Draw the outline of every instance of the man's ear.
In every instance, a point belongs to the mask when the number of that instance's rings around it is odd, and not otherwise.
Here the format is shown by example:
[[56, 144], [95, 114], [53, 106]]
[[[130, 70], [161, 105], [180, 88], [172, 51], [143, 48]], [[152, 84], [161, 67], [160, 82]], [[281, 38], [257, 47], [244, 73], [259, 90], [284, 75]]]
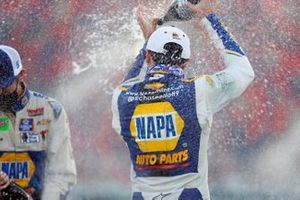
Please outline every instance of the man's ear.
[[183, 69], [185, 69], [187, 66], [190, 60], [189, 59], [185, 59], [181, 65], [180, 63], [180, 67]]
[[149, 66], [150, 64], [151, 66], [152, 60], [151, 54], [149, 50], [147, 50], [146, 53], [146, 62]]
[[26, 70], [22, 69], [20, 73], [19, 74], [18, 79], [22, 81], [24, 81], [27, 74], [26, 75]]

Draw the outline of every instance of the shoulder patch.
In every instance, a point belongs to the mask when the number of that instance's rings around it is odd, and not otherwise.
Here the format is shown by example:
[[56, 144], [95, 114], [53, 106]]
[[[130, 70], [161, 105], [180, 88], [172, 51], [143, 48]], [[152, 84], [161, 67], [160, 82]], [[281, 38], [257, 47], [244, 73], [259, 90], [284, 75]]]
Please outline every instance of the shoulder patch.
[[234, 79], [228, 74], [224, 72], [219, 72], [221, 73], [217, 73], [216, 76], [217, 79], [215, 80], [219, 82], [218, 84], [220, 84], [222, 88], [225, 88], [233, 82], [234, 82]]
[[54, 114], [55, 119], [58, 119], [61, 114], [62, 110], [62, 107], [58, 102], [54, 101], [48, 101], [48, 102], [52, 109]]

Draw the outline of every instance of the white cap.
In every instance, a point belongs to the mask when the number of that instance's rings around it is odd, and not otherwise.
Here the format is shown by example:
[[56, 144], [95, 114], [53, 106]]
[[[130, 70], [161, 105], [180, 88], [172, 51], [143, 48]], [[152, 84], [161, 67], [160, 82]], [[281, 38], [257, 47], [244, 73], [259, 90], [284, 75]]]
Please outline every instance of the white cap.
[[0, 87], [3, 88], [8, 86], [13, 83], [13, 82], [17, 77], [21, 71], [22, 70], [22, 66], [21, 59], [19, 54], [15, 49], [8, 46], [2, 45], [0, 45]]
[[180, 45], [183, 49], [182, 53], [181, 58], [185, 59], [189, 59], [191, 54], [190, 47], [190, 41], [188, 35], [186, 34], [181, 30], [175, 27], [167, 26], [166, 27], [162, 27], [153, 32], [148, 41], [146, 48], [147, 49], [157, 53], [166, 53], [166, 50], [164, 49], [164, 45], [172, 42]]

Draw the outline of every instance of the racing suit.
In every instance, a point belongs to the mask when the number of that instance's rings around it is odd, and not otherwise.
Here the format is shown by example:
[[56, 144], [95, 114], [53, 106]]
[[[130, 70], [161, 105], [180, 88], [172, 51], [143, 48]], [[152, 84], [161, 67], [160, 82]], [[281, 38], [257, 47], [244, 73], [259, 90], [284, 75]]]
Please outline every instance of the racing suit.
[[254, 72], [245, 54], [238, 44], [222, 25], [218, 17], [213, 13], [204, 18], [201, 22], [207, 30], [224, 60], [225, 69], [212, 75], [197, 76], [191, 79], [183, 79], [176, 73], [159, 70], [151, 70], [161, 66], [149, 67], [145, 71], [145, 47], [141, 50], [123, 83], [115, 89], [112, 102], [113, 118], [113, 126], [125, 141], [129, 149], [131, 161], [132, 200], [156, 200], [160, 199], [167, 200], [195, 200], [210, 199], [208, 184], [208, 169], [207, 152], [209, 135], [212, 124], [213, 115], [233, 99], [241, 95], [254, 79]]
[[7, 112], [9, 113], [0, 112], [0, 169], [6, 173], [11, 179], [24, 188], [34, 188], [35, 192], [32, 196], [34, 200], [62, 200], [70, 188], [76, 181], [76, 171], [70, 139], [70, 133], [67, 116], [62, 106], [55, 100], [38, 93], [31, 91], [26, 88], [24, 83], [22, 83], [25, 90], [23, 95], [13, 106], [14, 112]]

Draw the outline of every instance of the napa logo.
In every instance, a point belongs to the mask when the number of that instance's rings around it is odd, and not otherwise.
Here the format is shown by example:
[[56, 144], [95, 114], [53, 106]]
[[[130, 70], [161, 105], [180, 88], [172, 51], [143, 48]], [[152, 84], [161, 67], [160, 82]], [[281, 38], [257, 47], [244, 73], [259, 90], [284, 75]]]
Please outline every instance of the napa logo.
[[1, 170], [5, 172], [9, 177], [11, 179], [12, 179], [18, 184], [23, 187], [29, 186], [28, 185], [35, 170], [35, 166], [30, 157], [27, 153], [4, 153], [0, 158], [0, 164]]
[[132, 117], [130, 125], [131, 134], [135, 139], [139, 147], [142, 152], [150, 152], [167, 151], [171, 151], [175, 149], [184, 126], [184, 122], [183, 120], [174, 108], [169, 102], [158, 102], [160, 103], [141, 104], [137, 106]]

